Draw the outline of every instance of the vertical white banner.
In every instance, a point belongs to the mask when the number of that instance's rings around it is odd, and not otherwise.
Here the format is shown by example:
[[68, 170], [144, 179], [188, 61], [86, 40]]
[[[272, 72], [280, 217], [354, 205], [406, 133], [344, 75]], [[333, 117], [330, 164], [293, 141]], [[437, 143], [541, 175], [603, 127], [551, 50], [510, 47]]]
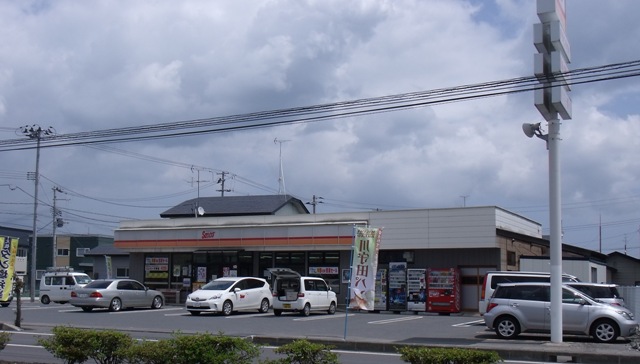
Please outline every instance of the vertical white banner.
[[359, 227], [355, 229], [353, 253], [351, 265], [350, 286], [350, 294], [349, 307], [365, 310], [374, 310], [375, 296], [375, 281], [381, 237], [382, 229], [378, 228]]

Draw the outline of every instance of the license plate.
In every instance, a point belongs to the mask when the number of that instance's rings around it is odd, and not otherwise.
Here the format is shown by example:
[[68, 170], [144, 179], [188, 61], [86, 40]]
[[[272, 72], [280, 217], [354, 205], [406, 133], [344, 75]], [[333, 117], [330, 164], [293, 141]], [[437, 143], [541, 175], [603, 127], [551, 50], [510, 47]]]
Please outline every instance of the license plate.
[[291, 304], [283, 304], [283, 307], [287, 309], [290, 309], [291, 308]]
[[193, 306], [196, 307], [200, 307], [200, 303], [198, 302], [193, 302]]
[[82, 298], [87, 297], [88, 297], [88, 294], [84, 293], [81, 293], [77, 294], [77, 296]]

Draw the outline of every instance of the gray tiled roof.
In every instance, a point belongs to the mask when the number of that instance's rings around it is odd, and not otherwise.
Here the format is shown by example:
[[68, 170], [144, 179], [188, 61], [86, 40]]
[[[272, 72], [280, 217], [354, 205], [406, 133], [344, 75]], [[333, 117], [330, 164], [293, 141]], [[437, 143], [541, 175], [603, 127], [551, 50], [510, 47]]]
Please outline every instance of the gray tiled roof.
[[295, 211], [300, 214], [309, 214], [308, 210], [302, 201], [289, 195], [262, 195], [258, 196], [236, 196], [214, 197], [201, 197], [198, 199], [191, 199], [169, 209], [159, 215], [163, 218], [194, 217], [197, 206], [203, 207], [204, 212], [204, 216], [236, 216], [259, 215], [274, 215], [280, 210], [287, 205], [291, 205]]

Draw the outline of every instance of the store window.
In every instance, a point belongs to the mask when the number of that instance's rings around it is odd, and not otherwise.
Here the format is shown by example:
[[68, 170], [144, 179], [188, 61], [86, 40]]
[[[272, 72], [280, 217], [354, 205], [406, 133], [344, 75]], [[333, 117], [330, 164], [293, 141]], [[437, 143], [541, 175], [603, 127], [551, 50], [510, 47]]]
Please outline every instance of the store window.
[[191, 283], [191, 266], [192, 254], [188, 253], [177, 253], [172, 255], [171, 264], [172, 265], [171, 270], [170, 288], [175, 289], [181, 289], [183, 286], [190, 287]]
[[254, 276], [253, 267], [253, 252], [244, 252], [238, 252], [238, 276]]
[[307, 275], [321, 277], [327, 282], [336, 293], [340, 293], [341, 284], [340, 283], [340, 268], [339, 252], [314, 252], [308, 252], [309, 269]]
[[144, 284], [149, 286], [162, 288], [167, 286], [169, 279], [169, 254], [145, 254], [144, 267], [145, 272], [144, 279]]
[[271, 252], [260, 252], [258, 258], [258, 276], [267, 279], [271, 278], [269, 276], [268, 268], [272, 268], [274, 263], [273, 262], [274, 254]]
[[280, 268], [289, 268], [303, 275], [307, 275], [305, 271], [305, 252], [275, 252], [275, 267]]

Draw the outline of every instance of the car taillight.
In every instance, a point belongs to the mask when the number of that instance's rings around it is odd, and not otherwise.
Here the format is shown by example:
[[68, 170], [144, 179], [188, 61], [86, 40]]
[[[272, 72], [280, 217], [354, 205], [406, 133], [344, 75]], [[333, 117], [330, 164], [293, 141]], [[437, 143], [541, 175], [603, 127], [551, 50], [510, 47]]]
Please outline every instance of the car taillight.
[[101, 293], [99, 292], [93, 292], [88, 296], [94, 298], [99, 298], [103, 297]]
[[77, 296], [76, 292], [72, 291], [71, 293], [71, 297], [77, 297]]
[[496, 303], [491, 303], [493, 302], [489, 303], [487, 307], [486, 312], [488, 312], [493, 308], [499, 305]]
[[297, 295], [298, 299], [299, 298], [305, 297], [305, 294], [301, 292], [300, 291]]
[[481, 300], [485, 300], [485, 293], [487, 277], [485, 276], [483, 280], [482, 288], [481, 293]]

